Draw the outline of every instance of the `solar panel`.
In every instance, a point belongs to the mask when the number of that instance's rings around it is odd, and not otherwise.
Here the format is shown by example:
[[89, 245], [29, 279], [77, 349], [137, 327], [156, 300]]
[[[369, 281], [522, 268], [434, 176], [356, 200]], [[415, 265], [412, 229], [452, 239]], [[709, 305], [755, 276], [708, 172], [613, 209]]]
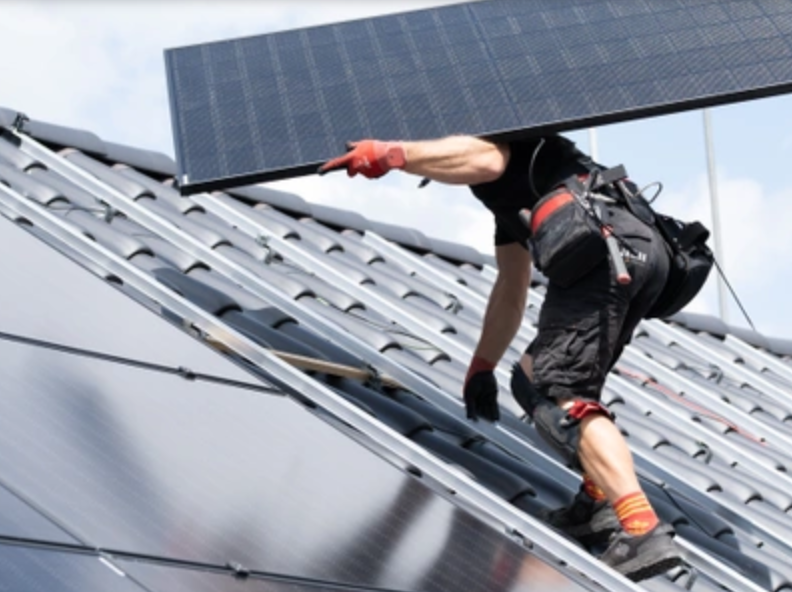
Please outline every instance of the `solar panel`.
[[[527, 550], [428, 489], [423, 483], [360, 446], [346, 434], [306, 412], [302, 406], [290, 400], [224, 384], [186, 380], [172, 374], [0, 340], [0, 382], [5, 386], [0, 401], [0, 473], [4, 481], [62, 524], [80, 534], [85, 545], [114, 552], [222, 567], [231, 561], [252, 570], [360, 586], [406, 590], [456, 591], [517, 590], [531, 560]], [[569, 581], [552, 567], [535, 561], [536, 573], [552, 572], [562, 586]]]
[[0, 543], [0, 589], [29, 592], [103, 592], [111, 590], [115, 592], [144, 592], [148, 590], [113, 570], [96, 555], [85, 552], [68, 552], [51, 549], [21, 546]]
[[4, 287], [0, 294], [0, 337], [8, 335], [80, 349], [129, 360], [173, 368], [188, 368], [197, 374], [253, 384], [260, 384], [254, 377], [181, 332], [113, 287], [103, 282], [4, 217], [0, 216], [0, 250], [7, 256], [0, 258], [0, 273]]
[[34, 540], [73, 545], [78, 545], [80, 541], [24, 502], [17, 496], [4, 487], [0, 486], [0, 536], [7, 538]]
[[301, 175], [343, 150], [346, 141], [370, 137], [385, 139], [418, 139], [461, 133], [507, 139], [538, 132], [561, 131], [772, 95], [792, 91], [792, 3], [773, 0], [488, 0], [172, 49], [165, 53], [180, 190], [185, 194]]

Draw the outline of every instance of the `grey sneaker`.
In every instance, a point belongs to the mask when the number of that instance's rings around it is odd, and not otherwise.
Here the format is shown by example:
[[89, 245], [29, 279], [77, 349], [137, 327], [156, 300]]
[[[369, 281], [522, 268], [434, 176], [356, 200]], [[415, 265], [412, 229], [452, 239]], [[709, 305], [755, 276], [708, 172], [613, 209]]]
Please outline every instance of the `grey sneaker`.
[[636, 582], [662, 574], [672, 568], [681, 564], [684, 560], [672, 539], [675, 533], [672, 526], [661, 522], [652, 530], [642, 536], [633, 536], [621, 531], [614, 535], [609, 546], [604, 553], [600, 556], [600, 560], [622, 574], [629, 579]]
[[540, 514], [540, 518], [552, 526], [572, 537], [586, 547], [590, 547], [607, 543], [612, 535], [620, 528], [620, 524], [610, 504], [606, 501], [596, 501], [592, 498], [581, 488], [570, 505]]

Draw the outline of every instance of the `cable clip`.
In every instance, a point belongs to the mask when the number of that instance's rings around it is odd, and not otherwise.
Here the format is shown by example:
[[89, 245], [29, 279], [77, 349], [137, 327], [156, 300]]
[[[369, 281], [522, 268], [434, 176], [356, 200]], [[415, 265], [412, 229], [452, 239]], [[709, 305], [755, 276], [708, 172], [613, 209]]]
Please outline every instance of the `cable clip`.
[[29, 122], [30, 120], [28, 116], [21, 112], [17, 112], [14, 120], [11, 126], [14, 131], [18, 133], [24, 133], [24, 129], [25, 123]]
[[234, 577], [237, 579], [247, 579], [251, 574], [250, 570], [246, 568], [238, 562], [230, 561], [226, 563], [226, 567], [233, 571]]
[[106, 223], [110, 223], [114, 217], [118, 215], [120, 212], [114, 208], [109, 204], [105, 202], [100, 201], [99, 203], [103, 206], [103, 218]]
[[269, 243], [269, 238], [264, 235], [258, 235], [255, 240], [256, 243], [264, 249], [266, 253], [262, 261], [265, 265], [269, 265], [272, 263], [274, 256], [274, 251], [272, 247]]

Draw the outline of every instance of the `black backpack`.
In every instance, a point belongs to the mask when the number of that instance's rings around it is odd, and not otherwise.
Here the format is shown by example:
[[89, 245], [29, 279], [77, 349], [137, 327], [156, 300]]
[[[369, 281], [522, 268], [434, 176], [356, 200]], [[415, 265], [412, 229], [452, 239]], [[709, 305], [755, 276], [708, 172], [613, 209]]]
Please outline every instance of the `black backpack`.
[[665, 243], [670, 259], [669, 274], [662, 292], [647, 314], [645, 318], [667, 318], [684, 308], [702, 289], [714, 264], [714, 255], [706, 243], [710, 235], [709, 230], [698, 221], [687, 223], [672, 217], [656, 212], [631, 182], [619, 181], [616, 185], [628, 208], [635, 216], [649, 225], [655, 227]]
[[710, 231], [697, 221], [688, 223], [654, 212], [655, 225], [666, 244], [670, 257], [669, 275], [662, 293], [647, 314], [647, 318], [666, 318], [678, 312], [696, 296], [705, 284], [714, 263], [714, 257], [706, 242], [710, 235]]

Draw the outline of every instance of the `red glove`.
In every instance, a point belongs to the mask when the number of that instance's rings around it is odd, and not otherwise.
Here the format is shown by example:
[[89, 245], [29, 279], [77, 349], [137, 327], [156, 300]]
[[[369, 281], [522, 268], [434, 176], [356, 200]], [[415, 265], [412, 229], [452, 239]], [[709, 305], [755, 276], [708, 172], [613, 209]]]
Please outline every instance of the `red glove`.
[[357, 142], [350, 142], [348, 146], [349, 152], [342, 156], [332, 159], [318, 168], [318, 174], [324, 174], [330, 171], [345, 168], [349, 177], [354, 177], [359, 173], [370, 179], [379, 178], [392, 169], [403, 169], [406, 163], [404, 148], [399, 142], [386, 142], [368, 139]]

